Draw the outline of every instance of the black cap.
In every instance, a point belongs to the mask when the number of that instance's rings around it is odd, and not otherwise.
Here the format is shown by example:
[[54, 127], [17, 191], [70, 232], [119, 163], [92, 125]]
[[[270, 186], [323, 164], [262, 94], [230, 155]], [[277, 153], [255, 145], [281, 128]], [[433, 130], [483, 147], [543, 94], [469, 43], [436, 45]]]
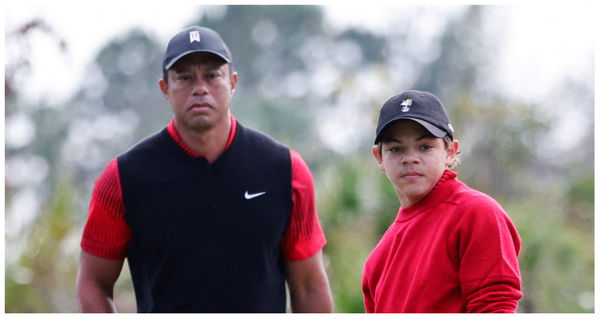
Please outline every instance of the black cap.
[[227, 46], [218, 33], [211, 29], [205, 27], [195, 26], [191, 26], [177, 33], [169, 42], [166, 49], [163, 61], [163, 70], [165, 71], [169, 69], [179, 60], [183, 57], [189, 54], [199, 52], [207, 52], [212, 53], [224, 59], [227, 63], [231, 63], [232, 60], [230, 52]]
[[379, 142], [382, 137], [382, 132], [393, 123], [399, 120], [406, 119], [415, 121], [423, 126], [432, 134], [437, 137], [443, 137], [447, 135], [453, 139], [454, 130], [451, 124], [446, 111], [440, 100], [434, 95], [428, 92], [413, 90], [408, 90], [389, 99], [381, 108], [376, 133], [375, 145]]

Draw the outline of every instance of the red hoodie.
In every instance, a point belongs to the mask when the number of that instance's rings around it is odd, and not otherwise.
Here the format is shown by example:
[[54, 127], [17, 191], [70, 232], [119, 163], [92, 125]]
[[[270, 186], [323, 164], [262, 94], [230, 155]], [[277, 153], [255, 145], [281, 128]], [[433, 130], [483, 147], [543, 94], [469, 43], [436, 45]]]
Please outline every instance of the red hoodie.
[[362, 284], [366, 312], [395, 313], [516, 312], [518, 301], [522, 297], [520, 273], [517, 257], [521, 246], [521, 241], [515, 227], [500, 205], [492, 198], [467, 186], [455, 178], [457, 173], [447, 170], [429, 195], [408, 208], [400, 208], [397, 218], [368, 257], [364, 268]]

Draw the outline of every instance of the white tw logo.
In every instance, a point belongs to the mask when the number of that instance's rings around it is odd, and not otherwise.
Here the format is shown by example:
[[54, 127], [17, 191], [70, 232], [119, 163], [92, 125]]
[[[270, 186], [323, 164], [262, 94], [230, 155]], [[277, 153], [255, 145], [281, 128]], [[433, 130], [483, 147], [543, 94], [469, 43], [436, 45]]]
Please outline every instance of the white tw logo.
[[193, 43], [195, 41], [200, 42], [200, 35], [199, 31], [191, 31], [189, 34], [190, 39], [190, 43]]
[[409, 106], [413, 105], [412, 104], [412, 99], [406, 99], [400, 104], [404, 107], [400, 110], [402, 110], [402, 112], [408, 112], [409, 110]]

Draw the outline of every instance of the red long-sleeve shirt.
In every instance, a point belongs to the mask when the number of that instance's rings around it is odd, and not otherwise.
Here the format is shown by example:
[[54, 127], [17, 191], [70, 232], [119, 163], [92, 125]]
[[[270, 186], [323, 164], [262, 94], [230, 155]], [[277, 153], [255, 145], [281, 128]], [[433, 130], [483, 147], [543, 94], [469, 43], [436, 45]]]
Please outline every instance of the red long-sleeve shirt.
[[[89, 253], [103, 258], [116, 260], [125, 258], [127, 254], [127, 245], [132, 236], [131, 231], [125, 220], [125, 210], [121, 190], [117, 160], [113, 159], [96, 182], [92, 195], [88, 219], [85, 226], [81, 242], [82, 249]], [[311, 256], [325, 246], [326, 239], [318, 219], [314, 194], [314, 182], [309, 169], [299, 153], [292, 150], [290, 152], [292, 164], [292, 196], [293, 206], [289, 225], [281, 241], [285, 258], [289, 260], [300, 260]], [[176, 129], [172, 120], [167, 127], [168, 132], [175, 141], [192, 157], [198, 157], [203, 156], [194, 152], [183, 142]], [[230, 115], [232, 124], [226, 148], [230, 146], [234, 138], [236, 130], [236, 119]]]
[[400, 209], [397, 217], [367, 259], [364, 270], [362, 284], [366, 312], [397, 313], [516, 312], [518, 301], [522, 296], [520, 273], [517, 257], [521, 246], [521, 241], [514, 225], [498, 203], [488, 196], [470, 188], [456, 179], [456, 172], [446, 171], [434, 189], [424, 199], [409, 207]]

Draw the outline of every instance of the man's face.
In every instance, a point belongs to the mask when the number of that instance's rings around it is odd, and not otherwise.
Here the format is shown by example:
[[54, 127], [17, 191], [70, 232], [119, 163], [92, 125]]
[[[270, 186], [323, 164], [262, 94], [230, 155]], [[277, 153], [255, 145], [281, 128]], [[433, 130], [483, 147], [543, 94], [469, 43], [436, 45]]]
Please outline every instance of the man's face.
[[459, 144], [455, 140], [447, 149], [442, 139], [435, 137], [419, 124], [410, 120], [401, 120], [386, 129], [382, 144], [381, 155], [375, 145], [373, 149], [373, 153], [381, 169], [394, 186], [403, 207], [411, 206], [427, 195], [433, 188], [441, 177], [446, 168], [451, 165]]
[[217, 124], [227, 120], [229, 105], [237, 83], [237, 73], [230, 74], [230, 67], [226, 62], [214, 54], [206, 53], [193, 53], [181, 59], [167, 73], [168, 81], [160, 80], [159, 84], [162, 92], [171, 105], [177, 123], [185, 128], [200, 132], [207, 131]]

